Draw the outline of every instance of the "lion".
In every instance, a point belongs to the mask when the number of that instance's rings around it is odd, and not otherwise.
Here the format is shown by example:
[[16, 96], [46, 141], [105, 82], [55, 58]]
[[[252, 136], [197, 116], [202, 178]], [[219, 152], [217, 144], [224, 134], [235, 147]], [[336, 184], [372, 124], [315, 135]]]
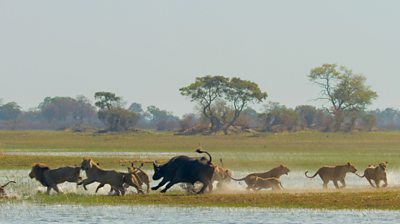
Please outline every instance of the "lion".
[[133, 162], [132, 162], [130, 167], [126, 168], [128, 169], [128, 173], [135, 175], [138, 181], [139, 186], [142, 186], [144, 183], [146, 186], [147, 187], [146, 192], [149, 193], [150, 185], [150, 179], [148, 175], [145, 171], [141, 169], [144, 165], [142, 162], [140, 167], [135, 167]]
[[105, 184], [109, 184], [111, 187], [116, 193], [118, 195], [122, 194], [123, 195], [125, 194], [125, 190], [123, 186], [123, 185], [127, 179], [126, 174], [112, 170], [104, 170], [99, 167], [97, 163], [95, 163], [92, 159], [88, 158], [90, 159], [84, 159], [81, 164], [81, 169], [85, 171], [86, 173], [87, 178], [79, 183], [77, 184], [79, 185], [83, 185], [84, 190], [87, 190], [86, 185], [88, 185], [94, 182], [98, 182], [104, 186]]
[[251, 181], [254, 182], [253, 187], [256, 191], [258, 191], [262, 189], [265, 189], [272, 188], [272, 190], [279, 190], [279, 191], [283, 189], [283, 187], [280, 180], [277, 178], [271, 177], [273, 178], [263, 178], [256, 176], [251, 176], [250, 179], [255, 179]]
[[[124, 176], [123, 180], [124, 182], [123, 186], [125, 190], [126, 189], [130, 186], [134, 187], [137, 191], [138, 194], [142, 194], [144, 193], [142, 189], [142, 184], [147, 180], [146, 185], [147, 183], [147, 193], [149, 193], [149, 179], [146, 173], [140, 169], [143, 165], [139, 168], [135, 168], [133, 162], [132, 164], [132, 168], [128, 166], [128, 173], [125, 173], [121, 172]], [[104, 187], [105, 183], [100, 183], [95, 192], [96, 194], [100, 188]], [[112, 193], [114, 190], [112, 187], [108, 193]], [[140, 179], [139, 175], [140, 177], [141, 175], [142, 179]], [[146, 180], [144, 181], [141, 180], [143, 179], [143, 180]], [[98, 162], [97, 165], [99, 165]]]
[[290, 171], [287, 166], [282, 165], [280, 165], [266, 172], [262, 173], [253, 173], [249, 174], [243, 178], [239, 179], [236, 179], [234, 178], [226, 172], [227, 175], [232, 179], [236, 181], [245, 181], [246, 185], [247, 183], [247, 188], [245, 189], [249, 190], [251, 189], [255, 190], [255, 186], [254, 185], [256, 184], [255, 180], [257, 180], [253, 177], [270, 178], [277, 178], [279, 179], [282, 175], [286, 174], [287, 176]]
[[[376, 165], [369, 165], [364, 171], [364, 175], [362, 175], [362, 176], [356, 173], [356, 175], [362, 178], [364, 178], [365, 177], [372, 187], [380, 188], [379, 187], [381, 179], [383, 182], [384, 180], [384, 185], [382, 185], [382, 187], [386, 187], [388, 186], [387, 179], [386, 170], [388, 162], [382, 162], [375, 166]], [[374, 185], [371, 180], [373, 180], [375, 183], [375, 187]]]
[[[330, 166], [324, 166], [318, 169], [318, 170], [313, 176], [309, 176], [307, 175], [308, 171], [305, 172], [305, 176], [309, 178], [314, 178], [318, 174], [323, 181], [323, 188], [327, 189], [327, 185], [329, 181], [333, 181], [335, 188], [342, 188], [346, 187], [345, 178], [345, 177], [348, 172], [355, 173], [357, 170], [352, 164], [348, 162], [348, 163], [344, 165]], [[339, 180], [341, 183], [343, 185], [339, 187], [338, 182]]]
[[8, 197], [4, 189], [5, 187], [11, 183], [15, 183], [13, 184], [17, 183], [14, 181], [10, 181], [5, 184], [1, 186], [0, 187], [0, 198], [8, 198]]
[[58, 194], [60, 191], [57, 185], [58, 184], [66, 182], [73, 182], [77, 183], [83, 179], [80, 176], [80, 167], [73, 167], [69, 166], [52, 169], [47, 165], [42, 163], [34, 163], [31, 170], [29, 174], [30, 179], [34, 178], [40, 182], [43, 186], [47, 187], [47, 193], [48, 195], [53, 188]]
[[221, 166], [215, 165], [214, 166], [214, 172], [213, 176], [211, 180], [211, 183], [218, 182], [217, 185], [218, 188], [220, 188], [224, 185], [222, 184], [228, 183], [232, 180], [231, 179], [228, 175], [232, 176], [232, 171], [224, 167], [222, 158], [220, 158], [220, 160]]

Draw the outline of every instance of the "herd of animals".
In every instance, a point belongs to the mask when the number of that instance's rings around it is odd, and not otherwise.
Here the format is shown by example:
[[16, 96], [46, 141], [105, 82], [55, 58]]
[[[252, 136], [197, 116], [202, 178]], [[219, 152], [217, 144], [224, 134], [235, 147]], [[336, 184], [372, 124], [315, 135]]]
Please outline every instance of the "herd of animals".
[[[220, 159], [221, 165], [217, 165], [212, 162], [212, 156], [206, 151], [197, 148], [196, 152], [200, 154], [205, 154], [209, 157], [190, 157], [182, 155], [173, 157], [169, 161], [162, 165], [153, 162], [154, 173], [152, 179], [156, 181], [161, 179], [157, 186], [151, 187], [152, 190], [156, 190], [165, 185], [167, 186], [159, 192], [164, 193], [175, 184], [181, 183], [183, 188], [189, 191], [200, 194], [207, 191], [211, 192], [213, 188], [213, 183], [217, 181], [217, 187], [221, 187], [225, 183], [231, 180], [240, 181], [244, 181], [247, 185], [247, 190], [257, 190], [272, 188], [272, 190], [280, 190], [283, 188], [279, 178], [283, 175], [287, 175], [290, 171], [286, 166], [282, 165], [276, 167], [266, 172], [260, 173], [251, 173], [240, 179], [233, 178], [231, 171], [223, 166], [222, 159]], [[85, 190], [87, 190], [86, 186], [93, 183], [99, 183], [96, 192], [105, 185], [111, 185], [110, 193], [117, 195], [124, 195], [127, 188], [131, 187], [135, 188], [138, 194], [145, 194], [141, 186], [146, 185], [146, 193], [150, 192], [150, 179], [146, 172], [142, 169], [143, 163], [138, 168], [132, 163], [127, 172], [121, 172], [113, 170], [105, 170], [101, 168], [99, 164], [90, 159], [84, 159], [80, 166], [70, 166], [51, 169], [46, 164], [40, 163], [35, 163], [32, 167], [29, 177], [34, 178], [42, 185], [47, 188], [47, 195], [52, 189], [58, 193], [60, 192], [58, 184], [66, 182], [74, 182], [78, 185], [82, 185]], [[344, 165], [332, 166], [324, 166], [317, 170], [315, 174], [309, 177], [305, 171], [305, 177], [312, 178], [319, 175], [323, 182], [323, 187], [327, 188], [328, 182], [333, 181], [335, 188], [342, 188], [346, 186], [345, 177], [348, 172], [353, 173], [362, 178], [366, 178], [371, 186], [377, 188], [381, 187], [379, 182], [384, 181], [383, 187], [388, 186], [386, 173], [387, 161], [376, 165], [369, 165], [365, 170], [363, 176], [356, 173], [357, 169], [350, 162]], [[9, 183], [15, 183], [13, 180], [0, 187], [0, 197], [8, 197], [4, 189]], [[201, 190], [195, 191], [195, 183], [201, 183]], [[79, 176], [82, 169], [86, 174], [86, 179], [83, 179]], [[339, 186], [339, 181], [342, 186]]]

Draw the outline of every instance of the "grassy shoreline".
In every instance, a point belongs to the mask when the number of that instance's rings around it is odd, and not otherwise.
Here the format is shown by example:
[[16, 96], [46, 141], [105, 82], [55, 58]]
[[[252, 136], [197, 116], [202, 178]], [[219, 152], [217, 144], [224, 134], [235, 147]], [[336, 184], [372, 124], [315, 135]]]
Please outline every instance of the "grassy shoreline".
[[[258, 171], [267, 170], [279, 164], [286, 164], [292, 171], [306, 169], [315, 170], [323, 165], [332, 165], [352, 162], [359, 170], [363, 170], [368, 164], [375, 164], [382, 161], [389, 161], [389, 169], [400, 169], [400, 132], [354, 133], [336, 133], [302, 132], [273, 134], [222, 136], [176, 136], [171, 133], [130, 133], [95, 135], [91, 133], [76, 133], [64, 131], [0, 131], [0, 170], [28, 170], [34, 162], [43, 162], [55, 167], [70, 165], [79, 165], [83, 158], [89, 155], [105, 169], [125, 170], [131, 161], [139, 161], [148, 162], [145, 167], [151, 170], [151, 162], [155, 159], [162, 163], [172, 155], [166, 155], [162, 156], [160, 152], [171, 152], [181, 154], [193, 154], [194, 149], [200, 144], [213, 155], [216, 164], [219, 158], [223, 158], [225, 166], [235, 171]], [[51, 195], [36, 194], [32, 196], [22, 196], [22, 199], [9, 199], [16, 202], [30, 202], [40, 204], [118, 205], [153, 205], [233, 207], [290, 208], [334, 209], [379, 209], [400, 210], [400, 188], [378, 189], [368, 188], [364, 189], [346, 189], [338, 191], [304, 191], [286, 190], [281, 193], [274, 193], [266, 191], [259, 193], [230, 192], [199, 195], [185, 195], [181, 192], [172, 192], [162, 195], [157, 193], [141, 196], [129, 194], [123, 197], [116, 197], [101, 195], [71, 194]], [[145, 157], [130, 155], [102, 156], [98, 154], [86, 154], [89, 152], [105, 152], [109, 153], [120, 152], [151, 152]], [[61, 153], [68, 152], [80, 153], [68, 155], [55, 155], [51, 152]], [[9, 200], [0, 198], [0, 204]], [[11, 154], [15, 152], [21, 153], [28, 152], [28, 154]], [[37, 156], [34, 152], [41, 152]]]
[[[161, 133], [130, 133], [93, 135], [93, 133], [76, 133], [65, 131], [0, 131], [0, 169], [29, 169], [32, 163], [37, 162], [47, 163], [52, 167], [79, 164], [83, 157], [89, 157], [90, 153], [118, 153], [122, 152], [135, 153], [152, 153], [144, 158], [139, 156], [91, 156], [105, 168], [118, 169], [122, 166], [126, 166], [131, 160], [149, 162], [156, 160], [162, 162], [168, 159], [163, 153], [193, 154], [194, 149], [200, 144], [213, 155], [216, 162], [220, 158], [224, 159], [225, 166], [234, 169], [263, 170], [283, 163], [293, 169], [315, 169], [323, 165], [332, 165], [353, 162], [359, 170], [369, 165], [388, 160], [390, 168], [400, 168], [400, 132], [350, 133], [336, 133], [304, 132], [251, 135], [236, 135], [224, 136], [220, 135], [208, 136], [176, 136], [169, 132]], [[69, 153], [67, 152], [83, 154], [78, 156], [44, 155], [42, 153]], [[26, 155], [20, 154], [11, 154], [14, 153], [30, 153]], [[34, 155], [35, 151], [42, 154]]]
[[[293, 191], [277, 193], [268, 192], [246, 193], [216, 193], [200, 195], [187, 195], [180, 193], [169, 193], [165, 195], [154, 193], [147, 195], [139, 195], [131, 194], [123, 196], [89, 195], [72, 194], [46, 195], [41, 193], [24, 200], [36, 204], [67, 204], [88, 206], [101, 205], [124, 205], [128, 206], [145, 205], [159, 205], [192, 207], [196, 206], [205, 207], [229, 207], [244, 208], [248, 207], [261, 208], [296, 208], [319, 209], [351, 209], [362, 210], [366, 209], [387, 210], [400, 210], [400, 189], [390, 189], [372, 190], [368, 189], [356, 190], [352, 189], [336, 191], [325, 191], [307, 192]], [[22, 200], [16, 199], [10, 200], [17, 203]], [[3, 198], [0, 202], [6, 202]]]

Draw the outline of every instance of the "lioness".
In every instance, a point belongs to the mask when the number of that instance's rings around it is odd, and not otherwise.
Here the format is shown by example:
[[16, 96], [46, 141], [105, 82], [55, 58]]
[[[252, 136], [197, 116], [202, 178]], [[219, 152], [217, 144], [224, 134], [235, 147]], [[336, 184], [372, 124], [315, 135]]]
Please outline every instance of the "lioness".
[[[134, 163], [130, 163], [132, 167], [127, 167], [128, 169], [128, 173], [126, 173], [120, 172], [124, 175], [123, 179], [124, 183], [123, 187], [126, 189], [130, 186], [134, 187], [137, 191], [138, 195], [140, 193], [144, 193], [141, 187], [144, 181], [140, 179], [139, 175], [146, 181], [146, 176], [147, 178], [147, 193], [149, 193], [149, 179], [146, 173], [140, 169], [143, 165], [139, 168], [134, 167]], [[101, 184], [100, 183], [95, 192], [96, 194], [100, 188], [104, 187], [105, 184]], [[114, 190], [112, 187], [108, 193], [112, 193]], [[138, 175], [139, 172], [142, 173]], [[96, 164], [99, 166], [99, 163]]]
[[[350, 172], [355, 173], [357, 170], [352, 164], [348, 163], [346, 165], [330, 166], [324, 166], [319, 169], [318, 170], [313, 176], [309, 176], [307, 175], [308, 171], [305, 172], [305, 176], [309, 178], [314, 178], [318, 174], [323, 181], [323, 188], [327, 188], [327, 185], [329, 181], [333, 181], [335, 188], [343, 188], [346, 186], [345, 181], [345, 177], [348, 172]], [[338, 182], [339, 181], [340, 181], [342, 185], [343, 186], [339, 187]]]
[[230, 182], [231, 178], [228, 175], [232, 176], [232, 171], [224, 167], [222, 158], [220, 158], [220, 160], [221, 166], [215, 165], [214, 166], [214, 173], [212, 178], [211, 183], [215, 182], [219, 182], [217, 184], [218, 189], [222, 187], [224, 183], [226, 183]]
[[53, 188], [57, 193], [61, 193], [57, 185], [64, 182], [73, 182], [77, 183], [81, 181], [80, 172], [80, 167], [69, 167], [71, 166], [57, 168], [55, 169], [50, 169], [46, 164], [40, 163], [35, 163], [32, 167], [31, 171], [29, 174], [29, 178], [34, 178], [40, 182], [43, 186], [47, 187], [47, 193], [48, 195]]
[[4, 189], [8, 184], [13, 183], [15, 184], [17, 182], [13, 181], [10, 181], [5, 184], [1, 186], [0, 187], [0, 198], [8, 198], [8, 197]]
[[232, 177], [229, 173], [226, 173], [230, 178], [236, 181], [242, 181], [244, 180], [247, 185], [247, 188], [245, 189], [249, 190], [251, 189], [255, 190], [255, 188], [254, 186], [256, 182], [254, 177], [269, 178], [279, 178], [284, 174], [288, 175], [288, 171], [289, 173], [290, 171], [286, 166], [282, 165], [279, 166], [274, 168], [266, 172], [262, 173], [253, 173], [249, 174], [245, 177], [240, 179], [236, 179]]
[[253, 187], [256, 191], [258, 191], [262, 189], [265, 189], [272, 188], [272, 190], [282, 190], [283, 187], [280, 180], [277, 178], [263, 178], [255, 176], [252, 176], [251, 179], [255, 179], [252, 181], [254, 182]]
[[104, 184], [109, 184], [111, 187], [116, 193], [118, 195], [122, 194], [123, 195], [125, 194], [125, 190], [123, 186], [124, 182], [124, 174], [113, 170], [104, 170], [99, 167], [92, 159], [84, 159], [81, 164], [81, 169], [85, 171], [86, 173], [87, 179], [86, 179], [77, 184], [79, 185], [83, 185], [84, 189], [87, 190], [86, 185], [90, 184], [94, 182], [98, 182], [104, 186]]
[[[388, 162], [384, 162], [375, 166], [373, 165], [369, 165], [364, 171], [364, 175], [362, 175], [362, 176], [356, 173], [356, 175], [362, 178], [365, 177], [368, 181], [372, 187], [374, 187], [379, 188], [380, 186], [379, 185], [381, 180], [384, 181], [384, 185], [381, 186], [383, 187], [387, 187], [388, 183], [387, 184], [387, 179], [386, 170]], [[373, 180], [375, 183], [375, 187], [374, 185], [371, 180]]]
[[131, 167], [128, 167], [128, 173], [134, 174], [136, 177], [138, 181], [139, 186], [142, 186], [144, 183], [147, 187], [146, 192], [149, 193], [150, 185], [150, 181], [149, 177], [146, 172], [141, 169], [144, 165], [142, 162], [140, 167], [135, 167], [133, 161], [131, 164]]

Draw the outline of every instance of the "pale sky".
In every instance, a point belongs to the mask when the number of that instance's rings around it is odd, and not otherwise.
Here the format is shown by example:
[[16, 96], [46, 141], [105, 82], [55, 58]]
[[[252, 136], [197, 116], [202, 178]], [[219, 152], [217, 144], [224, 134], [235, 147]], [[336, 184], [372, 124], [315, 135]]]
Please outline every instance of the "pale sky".
[[308, 82], [307, 76], [311, 68], [326, 63], [338, 63], [366, 76], [368, 85], [380, 95], [369, 109], [392, 107], [400, 108], [399, 94], [400, 70], [400, 1], [377, 1], [373, 0], [311, 1], [236, 1], [230, 0], [172, 1], [95, 1], [69, 0], [64, 1], [0, 0], [0, 97], [4, 102], [15, 101], [25, 109], [37, 106], [47, 96], [71, 96], [84, 95], [92, 99], [95, 91], [111, 91], [124, 98], [127, 103], [138, 102], [145, 106], [154, 105], [179, 115], [192, 112], [195, 105], [179, 93], [178, 89], [194, 81], [196, 76], [211, 75], [235, 76], [258, 83], [261, 89], [268, 92], [268, 101], [276, 101], [291, 107], [303, 104], [321, 106], [322, 102], [311, 101], [318, 96], [319, 89]]

